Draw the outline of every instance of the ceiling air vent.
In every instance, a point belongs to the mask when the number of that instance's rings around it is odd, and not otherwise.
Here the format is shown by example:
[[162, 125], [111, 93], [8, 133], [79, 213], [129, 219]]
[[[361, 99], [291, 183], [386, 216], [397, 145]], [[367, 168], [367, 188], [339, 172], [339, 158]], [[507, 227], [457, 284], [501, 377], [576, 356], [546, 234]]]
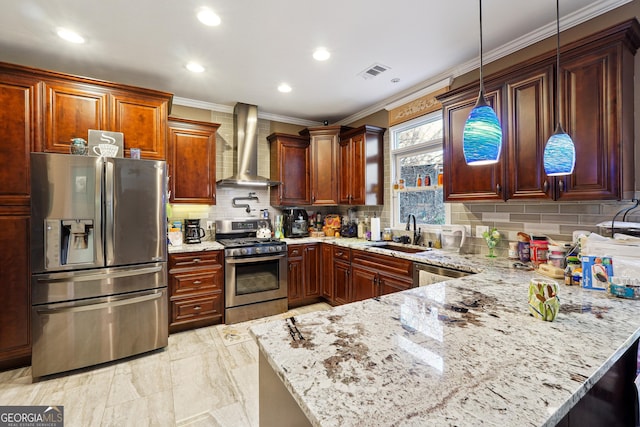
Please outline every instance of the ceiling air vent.
[[375, 63], [357, 75], [361, 76], [365, 79], [371, 79], [378, 76], [380, 74], [390, 69], [390, 67], [377, 63]]

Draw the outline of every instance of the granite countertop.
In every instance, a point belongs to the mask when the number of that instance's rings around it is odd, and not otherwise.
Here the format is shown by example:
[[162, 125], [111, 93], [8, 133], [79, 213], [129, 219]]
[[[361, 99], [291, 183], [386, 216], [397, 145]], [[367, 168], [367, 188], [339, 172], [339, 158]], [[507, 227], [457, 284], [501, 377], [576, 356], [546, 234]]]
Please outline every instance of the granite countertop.
[[[460, 426], [501, 425], [551, 426], [560, 421], [573, 406], [611, 367], [640, 336], [640, 302], [615, 298], [603, 292], [560, 285], [561, 309], [554, 323], [532, 318], [527, 307], [528, 281], [539, 274], [507, 268], [510, 261], [432, 251], [418, 256], [424, 262], [481, 272], [475, 275], [337, 307], [327, 311], [296, 316], [297, 326], [305, 340], [293, 341], [284, 320], [252, 326], [251, 331], [266, 359], [314, 426], [371, 425], [391, 426], [454, 425]], [[395, 254], [413, 260], [417, 255]], [[383, 251], [369, 247], [365, 250]]]
[[225, 248], [219, 243], [214, 241], [202, 241], [201, 243], [193, 244], [184, 244], [176, 246], [172, 245], [168, 245], [168, 254], [179, 253], [198, 252], [202, 251], [215, 250], [221, 250]]

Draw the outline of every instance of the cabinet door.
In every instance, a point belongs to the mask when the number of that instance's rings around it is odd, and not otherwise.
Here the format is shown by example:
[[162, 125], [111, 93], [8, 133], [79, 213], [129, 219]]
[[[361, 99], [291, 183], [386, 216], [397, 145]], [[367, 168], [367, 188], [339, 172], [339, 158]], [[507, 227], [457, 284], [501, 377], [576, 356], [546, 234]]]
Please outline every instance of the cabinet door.
[[406, 290], [412, 287], [412, 280], [404, 278], [396, 277], [380, 273], [378, 279], [379, 295], [384, 295], [397, 292]]
[[211, 123], [204, 123], [174, 119], [169, 121], [168, 167], [169, 183], [171, 191], [170, 203], [189, 203], [214, 205], [216, 201], [216, 131], [219, 125]]
[[140, 96], [124, 93], [113, 93], [110, 99], [111, 109], [109, 130], [124, 133], [124, 156], [129, 158], [129, 149], [133, 147], [141, 149], [141, 157], [147, 159], [165, 160], [166, 154], [166, 149], [168, 109], [168, 99]]
[[30, 152], [35, 151], [40, 138], [38, 125], [40, 116], [38, 82], [34, 79], [0, 73], [0, 166], [0, 183], [0, 205], [17, 205], [28, 206], [30, 202]]
[[366, 182], [367, 164], [367, 157], [364, 134], [359, 134], [352, 137], [350, 141], [351, 150], [352, 167], [350, 175], [351, 175], [350, 204], [357, 205], [364, 205], [365, 203]]
[[620, 182], [620, 147], [622, 142], [618, 123], [622, 98], [618, 82], [620, 78], [618, 67], [620, 51], [614, 48], [606, 48], [593, 51], [588, 54], [575, 57], [563, 57], [561, 65], [561, 100], [562, 124], [574, 142], [576, 153], [576, 162], [573, 175], [557, 178], [559, 191], [556, 197], [560, 200], [582, 200], [619, 199], [621, 195]]
[[334, 300], [336, 304], [345, 304], [351, 302], [350, 291], [351, 286], [350, 273], [351, 268], [349, 263], [339, 261], [335, 261], [333, 265], [334, 289]]
[[334, 281], [333, 274], [334, 269], [333, 268], [334, 261], [333, 260], [333, 249], [332, 245], [326, 243], [322, 243], [321, 246], [321, 296], [325, 298], [330, 302], [333, 303], [334, 296], [333, 292], [334, 290], [333, 285]]
[[340, 172], [338, 182], [338, 203], [342, 205], [349, 204], [351, 199], [352, 177], [352, 169], [353, 165], [351, 152], [352, 150], [350, 142], [350, 137], [346, 139], [342, 139], [339, 144], [338, 169]]
[[338, 205], [337, 175], [336, 171], [338, 159], [337, 148], [337, 135], [313, 135], [311, 138], [311, 156], [312, 160], [311, 175], [311, 200], [313, 205]]
[[307, 205], [311, 203], [310, 171], [311, 163], [310, 145], [308, 137], [275, 133], [267, 137], [270, 144], [270, 176], [272, 180], [282, 182], [279, 186], [271, 189], [271, 204], [275, 206], [286, 206]]
[[288, 258], [288, 300], [289, 304], [301, 299], [304, 297], [303, 292], [303, 257]]
[[74, 82], [54, 81], [45, 81], [45, 134], [43, 151], [69, 154], [71, 138], [78, 137], [88, 140], [88, 129], [109, 130], [108, 117], [108, 92], [103, 88]]
[[[30, 226], [29, 213], [17, 214], [5, 213], [0, 209], [0, 275], [2, 279], [0, 286], [0, 300], [4, 304], [0, 312], [0, 369], [15, 367], [14, 363], [22, 364], [27, 363], [31, 350], [30, 313], [31, 305], [30, 288], [29, 253], [29, 236]], [[22, 358], [22, 362], [13, 362]]]
[[[444, 165], [443, 172], [445, 201], [500, 200], [504, 200], [503, 174], [504, 158], [509, 156], [504, 139], [499, 162], [493, 165], [469, 166], [465, 163], [463, 147], [463, 134], [464, 126], [469, 114], [477, 101], [477, 92], [467, 97], [444, 106], [444, 140], [443, 145]], [[502, 111], [499, 90], [494, 90], [486, 93], [487, 102], [495, 109], [504, 128], [500, 113]]]
[[320, 271], [321, 267], [320, 260], [320, 244], [307, 244], [304, 249], [304, 277], [303, 290], [305, 298], [320, 297], [321, 293], [321, 278]]
[[554, 130], [552, 102], [554, 98], [552, 92], [553, 88], [552, 77], [554, 68], [550, 65], [543, 69], [519, 76], [518, 80], [506, 82], [508, 128], [507, 137], [504, 143], [509, 147], [508, 154], [508, 180], [506, 198], [511, 199], [525, 198], [530, 199], [552, 197], [553, 193], [551, 186], [553, 179], [547, 179], [544, 171], [543, 160], [543, 154], [546, 141]]
[[351, 265], [352, 277], [352, 301], [360, 301], [371, 298], [378, 295], [377, 289], [378, 285], [378, 273], [375, 271], [355, 265]]

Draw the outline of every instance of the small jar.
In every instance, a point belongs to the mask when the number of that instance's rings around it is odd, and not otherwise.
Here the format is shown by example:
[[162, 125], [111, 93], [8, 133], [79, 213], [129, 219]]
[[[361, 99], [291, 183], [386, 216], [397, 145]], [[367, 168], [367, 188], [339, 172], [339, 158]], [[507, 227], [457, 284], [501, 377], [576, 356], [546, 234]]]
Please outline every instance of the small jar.
[[443, 169], [441, 165], [438, 169], [437, 182], [439, 187], [443, 185]]
[[405, 180], [401, 178], [400, 178], [398, 182], [399, 184], [399, 188], [400, 190], [404, 190], [405, 188]]
[[519, 257], [518, 246], [518, 242], [509, 242], [508, 258], [511, 259], [518, 259]]
[[385, 241], [391, 241], [392, 239], [392, 235], [391, 228], [384, 228], [382, 236], [382, 239]]

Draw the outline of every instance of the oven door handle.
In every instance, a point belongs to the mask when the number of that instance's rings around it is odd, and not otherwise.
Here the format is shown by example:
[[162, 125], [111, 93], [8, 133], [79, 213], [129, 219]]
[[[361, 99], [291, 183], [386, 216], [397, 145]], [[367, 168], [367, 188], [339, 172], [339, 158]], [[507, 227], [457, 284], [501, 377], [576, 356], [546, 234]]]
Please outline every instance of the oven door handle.
[[232, 264], [239, 264], [254, 263], [262, 261], [271, 261], [286, 258], [287, 254], [283, 252], [282, 254], [270, 256], [260, 257], [237, 258], [233, 258], [225, 257], [225, 263]]

